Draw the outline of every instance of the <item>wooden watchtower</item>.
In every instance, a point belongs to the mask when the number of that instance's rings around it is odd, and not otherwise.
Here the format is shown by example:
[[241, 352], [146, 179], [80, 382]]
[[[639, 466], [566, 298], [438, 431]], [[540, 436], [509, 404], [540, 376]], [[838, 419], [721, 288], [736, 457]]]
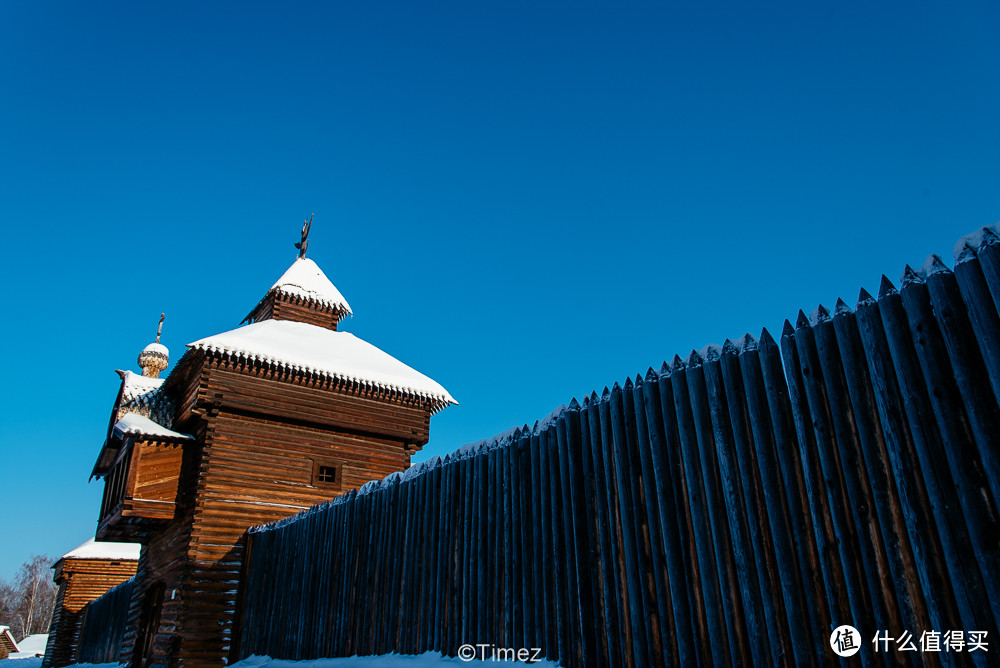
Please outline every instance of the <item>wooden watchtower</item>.
[[59, 558], [53, 566], [54, 574], [53, 578], [58, 587], [58, 591], [43, 663], [44, 668], [55, 668], [77, 663], [78, 643], [84, 607], [115, 586], [127, 580], [135, 574], [140, 550], [138, 545], [121, 543], [96, 542], [91, 538]]
[[157, 376], [167, 365], [167, 350], [156, 341], [139, 356], [144, 375], [124, 371], [107, 438], [93, 472], [106, 482], [97, 535], [98, 540], [138, 542], [142, 547], [121, 660], [136, 666], [222, 666], [227, 658], [243, 550], [241, 538], [249, 526], [280, 519], [410, 465], [410, 457], [428, 441], [430, 416], [454, 400], [442, 386], [370, 344], [337, 328], [351, 309], [344, 297], [311, 259], [305, 258], [306, 227], [299, 256], [249, 313], [242, 327], [195, 341], [164, 380]]

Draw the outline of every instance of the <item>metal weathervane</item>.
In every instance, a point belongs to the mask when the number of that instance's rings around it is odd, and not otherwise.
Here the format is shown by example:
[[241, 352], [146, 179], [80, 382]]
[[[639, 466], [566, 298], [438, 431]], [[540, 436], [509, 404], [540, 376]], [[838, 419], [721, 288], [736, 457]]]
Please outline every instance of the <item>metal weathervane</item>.
[[301, 241], [293, 245], [299, 250], [299, 259], [304, 259], [308, 246], [308, 237], [314, 215], [315, 214], [311, 214], [310, 218], [305, 221], [301, 233]]

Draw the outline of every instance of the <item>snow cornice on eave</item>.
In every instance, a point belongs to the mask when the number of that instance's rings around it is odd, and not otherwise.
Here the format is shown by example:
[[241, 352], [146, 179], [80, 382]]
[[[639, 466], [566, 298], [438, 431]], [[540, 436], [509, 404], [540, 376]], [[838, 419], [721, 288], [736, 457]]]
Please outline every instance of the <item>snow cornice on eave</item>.
[[130, 412], [125, 414], [115, 424], [113, 430], [114, 435], [120, 438], [127, 436], [139, 437], [151, 440], [167, 440], [171, 441], [184, 440], [193, 440], [193, 436], [174, 431], [140, 414]]
[[188, 344], [189, 349], [200, 350], [212, 356], [262, 368], [271, 369], [304, 377], [329, 381], [362, 392], [373, 392], [389, 399], [398, 398], [428, 402], [433, 414], [450, 404], [458, 404], [444, 387], [369, 343], [349, 333], [333, 331], [305, 323], [280, 320], [265, 320]]

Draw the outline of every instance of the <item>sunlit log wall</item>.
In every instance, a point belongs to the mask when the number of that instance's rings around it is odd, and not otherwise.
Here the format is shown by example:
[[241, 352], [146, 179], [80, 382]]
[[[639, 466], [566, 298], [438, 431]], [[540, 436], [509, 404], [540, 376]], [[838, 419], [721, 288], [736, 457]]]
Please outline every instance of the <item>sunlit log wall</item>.
[[842, 302], [786, 324], [778, 342], [767, 332], [706, 349], [569, 406], [548, 422], [430, 462], [282, 522], [250, 530], [235, 643], [235, 658], [258, 654], [290, 659], [435, 650], [454, 656], [462, 644], [488, 643], [501, 648], [537, 647], [564, 665], [754, 665], [831, 663], [830, 631], [839, 624], [852, 624], [863, 633], [862, 663], [985, 664], [991, 653], [875, 655], [870, 641], [876, 632], [978, 630], [995, 642], [1000, 611], [1000, 539], [996, 503], [1000, 490], [1000, 316], [1000, 242], [988, 232], [977, 252], [966, 248], [953, 272], [934, 258], [919, 273], [908, 268], [898, 290], [885, 278], [877, 299], [863, 291], [854, 310]]
[[130, 578], [89, 603], [83, 608], [79, 648], [76, 663], [98, 664], [118, 662], [133, 590], [134, 578]]

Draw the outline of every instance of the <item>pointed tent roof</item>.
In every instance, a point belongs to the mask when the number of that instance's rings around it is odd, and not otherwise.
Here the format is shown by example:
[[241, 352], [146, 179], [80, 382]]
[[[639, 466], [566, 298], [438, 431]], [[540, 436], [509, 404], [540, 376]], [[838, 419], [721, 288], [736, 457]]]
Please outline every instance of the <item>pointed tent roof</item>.
[[[342, 294], [313, 260], [306, 258], [297, 258], [293, 263], [271, 287], [265, 295], [265, 298], [273, 292], [299, 297], [318, 306], [328, 307], [344, 315], [353, 313], [350, 306]], [[245, 320], [250, 318], [249, 314]]]

